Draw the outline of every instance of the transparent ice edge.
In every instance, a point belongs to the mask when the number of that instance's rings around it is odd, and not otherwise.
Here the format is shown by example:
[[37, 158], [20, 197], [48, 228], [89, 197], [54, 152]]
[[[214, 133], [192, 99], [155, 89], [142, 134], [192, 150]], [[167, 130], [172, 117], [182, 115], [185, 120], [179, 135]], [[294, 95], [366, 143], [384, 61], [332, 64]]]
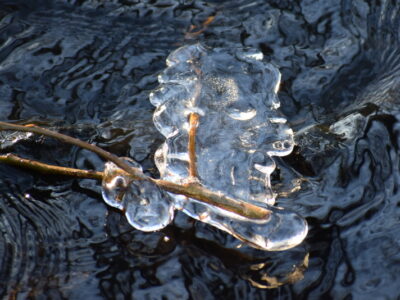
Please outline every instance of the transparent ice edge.
[[295, 212], [277, 207], [270, 206], [265, 204], [261, 206], [267, 209], [271, 212], [269, 216], [262, 220], [253, 220], [243, 217], [237, 216], [232, 217], [233, 213], [225, 212], [221, 213], [222, 209], [210, 208], [210, 207], [191, 198], [188, 203], [183, 207], [182, 211], [193, 218], [218, 228], [230, 234], [253, 247], [263, 250], [272, 251], [283, 251], [294, 247], [300, 244], [304, 239], [308, 232], [308, 225], [304, 218]]

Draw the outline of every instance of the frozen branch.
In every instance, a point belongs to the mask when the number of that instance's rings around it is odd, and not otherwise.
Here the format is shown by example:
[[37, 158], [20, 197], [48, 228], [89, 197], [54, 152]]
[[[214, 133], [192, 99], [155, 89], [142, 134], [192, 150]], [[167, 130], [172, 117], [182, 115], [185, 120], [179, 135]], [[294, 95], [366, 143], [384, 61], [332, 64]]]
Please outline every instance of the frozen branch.
[[[95, 153], [107, 161], [111, 161], [131, 176], [133, 180], [143, 180], [152, 182], [162, 189], [169, 192], [186, 196], [197, 200], [200, 202], [220, 208], [246, 218], [253, 220], [267, 220], [272, 211], [243, 201], [234, 199], [226, 196], [223, 193], [211, 191], [205, 188], [201, 184], [191, 182], [186, 184], [178, 184], [168, 181], [152, 178], [146, 175], [138, 169], [132, 167], [122, 159], [94, 145], [72, 137], [56, 132], [33, 125], [20, 125], [4, 122], [0, 122], [0, 131], [8, 130], [13, 131], [17, 131], [30, 132], [54, 138], [66, 143], [81, 147]], [[44, 173], [73, 176], [79, 178], [102, 179], [103, 173], [99, 172], [60, 167], [49, 165], [31, 160], [23, 159], [12, 154], [0, 155], [0, 162], [11, 164], [15, 166], [23, 167]], [[193, 126], [197, 122], [194, 117]], [[195, 165], [193, 165], [193, 174], [195, 169]]]

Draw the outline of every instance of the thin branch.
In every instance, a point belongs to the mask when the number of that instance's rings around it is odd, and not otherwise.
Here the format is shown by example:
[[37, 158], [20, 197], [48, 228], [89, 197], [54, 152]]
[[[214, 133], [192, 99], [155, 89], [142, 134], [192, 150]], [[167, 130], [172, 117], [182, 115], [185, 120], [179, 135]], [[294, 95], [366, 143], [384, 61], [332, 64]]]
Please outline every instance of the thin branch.
[[197, 163], [196, 152], [196, 135], [197, 129], [199, 122], [199, 115], [195, 113], [190, 113], [189, 120], [189, 131], [188, 136], [189, 134], [188, 142], [189, 164], [189, 176], [192, 178], [198, 178], [197, 168], [196, 163]]
[[[196, 148], [196, 142], [197, 128], [199, 124], [199, 118], [200, 118], [199, 114], [193, 112], [189, 114], [188, 145], [189, 163], [189, 174], [190, 180], [198, 179], [197, 165]], [[192, 98], [191, 105], [196, 108], [198, 100], [201, 94], [202, 87], [201, 80], [197, 80], [195, 89]], [[194, 61], [192, 61], [192, 66], [194, 71], [197, 75], [198, 79], [200, 79], [202, 75], [201, 69], [199, 69]]]
[[44, 174], [63, 175], [76, 177], [79, 178], [85, 178], [99, 180], [101, 181], [103, 177], [103, 172], [94, 171], [63, 167], [51, 165], [28, 159], [25, 159], [12, 154], [7, 154], [3, 155], [0, 155], [0, 162], [3, 163], [32, 170]]
[[93, 152], [97, 154], [106, 160], [115, 163], [119, 167], [131, 175], [133, 179], [140, 180], [144, 180], [146, 176], [140, 172], [136, 169], [132, 167], [122, 159], [113, 154], [102, 149], [94, 145], [72, 137], [56, 132], [33, 125], [26, 125], [26, 126], [8, 123], [4, 122], [0, 122], [0, 130], [13, 130], [17, 131], [30, 132], [47, 136], [52, 137], [69, 144], [75, 145]]
[[[197, 183], [179, 184], [159, 179], [155, 179], [145, 175], [138, 169], [132, 167], [122, 159], [96, 146], [74, 138], [36, 126], [30, 125], [24, 126], [0, 122], [0, 130], [12, 130], [35, 133], [55, 138], [64, 142], [78, 146], [93, 152], [106, 160], [111, 161], [130, 175], [132, 179], [141, 180], [152, 182], [162, 189], [169, 192], [183, 195], [209, 205], [217, 207], [236, 214], [245, 218], [256, 221], [264, 221], [269, 218], [271, 211], [267, 209], [242, 201], [237, 200], [226, 196], [220, 192], [214, 192], [209, 190]], [[55, 171], [54, 166], [49, 167], [49, 165], [33, 161], [30, 161], [28, 164], [49, 168], [50, 171]], [[69, 168], [65, 168], [64, 174], [61, 166], [58, 174], [71, 175]], [[17, 165], [18, 158], [8, 158], [9, 162], [13, 161]], [[23, 161], [28, 163], [28, 160]], [[22, 163], [23, 167], [26, 164]], [[92, 177], [92, 174], [87, 175]], [[2, 160], [8, 160], [4, 158]], [[41, 170], [46, 170], [42, 168]]]

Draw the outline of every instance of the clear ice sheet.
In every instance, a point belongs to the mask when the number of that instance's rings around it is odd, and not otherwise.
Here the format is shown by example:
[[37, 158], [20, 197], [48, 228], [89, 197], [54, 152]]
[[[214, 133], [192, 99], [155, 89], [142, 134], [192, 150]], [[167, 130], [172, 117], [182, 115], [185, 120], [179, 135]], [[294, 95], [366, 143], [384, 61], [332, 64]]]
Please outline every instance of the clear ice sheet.
[[205, 50], [200, 44], [179, 48], [168, 57], [166, 70], [159, 75], [160, 87], [150, 94], [150, 100], [157, 108], [154, 114], [154, 125], [167, 138], [165, 143], [157, 153], [156, 162], [163, 178], [177, 182], [182, 182], [188, 178], [188, 116], [192, 111], [200, 115], [200, 123], [197, 129], [196, 144], [197, 167], [200, 182], [211, 189], [223, 192], [227, 195], [247, 201], [266, 202], [273, 205], [274, 199], [268, 178], [275, 168], [272, 156], [284, 156], [291, 152], [294, 144], [292, 131], [278, 110], [279, 102], [276, 93], [280, 80], [280, 73], [275, 67], [262, 61], [262, 54], [254, 51], [228, 51], [224, 49]]
[[188, 147], [189, 115], [194, 112], [200, 116], [196, 137], [196, 150], [198, 181], [210, 190], [221, 192], [230, 197], [265, 207], [273, 212], [269, 218], [260, 223], [236, 217], [230, 213], [182, 196], [171, 194], [177, 209], [181, 209], [190, 216], [224, 230], [255, 247], [267, 250], [283, 250], [297, 245], [303, 240], [307, 232], [307, 225], [304, 219], [295, 213], [274, 207], [275, 196], [271, 188], [270, 177], [275, 168], [274, 156], [284, 156], [290, 154], [294, 147], [293, 132], [278, 109], [280, 105], [277, 95], [280, 79], [280, 73], [274, 66], [263, 61], [263, 54], [254, 50], [234, 49], [207, 49], [198, 43], [177, 49], [167, 57], [167, 68], [158, 76], [160, 86], [150, 94], [150, 102], [156, 106], [153, 119], [156, 127], [167, 139], [156, 153], [155, 159], [162, 178], [177, 183], [184, 183], [190, 180]]

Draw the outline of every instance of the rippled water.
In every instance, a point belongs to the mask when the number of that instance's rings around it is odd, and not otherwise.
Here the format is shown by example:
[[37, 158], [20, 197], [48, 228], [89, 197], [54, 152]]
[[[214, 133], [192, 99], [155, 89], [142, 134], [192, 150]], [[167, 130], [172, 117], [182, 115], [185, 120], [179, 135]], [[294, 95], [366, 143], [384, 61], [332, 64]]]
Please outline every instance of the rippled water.
[[[250, 46], [260, 50], [283, 73], [279, 95], [282, 109], [295, 133], [296, 146], [292, 155], [279, 160], [272, 177], [273, 189], [278, 192], [277, 205], [295, 210], [306, 217], [311, 231], [302, 246], [285, 252], [264, 252], [245, 247], [235, 250], [233, 238], [216, 229], [178, 214], [173, 224], [160, 232], [144, 233], [133, 229], [120, 212], [103, 204], [99, 182], [40, 175], [0, 164], [0, 293], [3, 298], [98, 299], [111, 298], [191, 299], [228, 298], [245, 299], [392, 298], [398, 297], [399, 270], [399, 129], [399, 4], [395, 1], [189, 1], [68, 1], [1, 1], [0, 8], [0, 120], [33, 122], [94, 143], [118, 155], [133, 157], [149, 174], [158, 175], [152, 159], [163, 139], [152, 123], [153, 108], [148, 99], [149, 92], [157, 86], [157, 74], [165, 68], [165, 59], [172, 49], [198, 40], [211, 47]], [[42, 137], [0, 133], [1, 153], [11, 152], [48, 163], [101, 170], [104, 162], [88, 152]], [[207, 27], [201, 24], [211, 16], [216, 17]]]

